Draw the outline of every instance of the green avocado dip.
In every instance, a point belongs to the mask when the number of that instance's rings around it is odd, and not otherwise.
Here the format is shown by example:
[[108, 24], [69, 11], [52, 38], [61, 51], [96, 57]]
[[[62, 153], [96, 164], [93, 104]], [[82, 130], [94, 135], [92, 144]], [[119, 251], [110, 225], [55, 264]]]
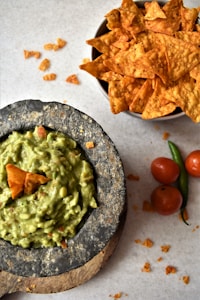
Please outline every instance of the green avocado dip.
[[[93, 170], [89, 163], [75, 141], [60, 132], [47, 130], [42, 126], [36, 126], [33, 131], [30, 130], [23, 133], [14, 131], [3, 141], [0, 144], [0, 238], [10, 242], [13, 245], [17, 245], [25, 248], [54, 247], [56, 246], [67, 247], [67, 240], [75, 236], [87, 213], [92, 209], [97, 207], [97, 203], [95, 199], [95, 188]], [[6, 169], [6, 164], [12, 164], [25, 171], [43, 175], [50, 179], [46, 184], [40, 185], [36, 191], [29, 195], [22, 194], [18, 198], [13, 200], [11, 196], [11, 190], [8, 185]]]

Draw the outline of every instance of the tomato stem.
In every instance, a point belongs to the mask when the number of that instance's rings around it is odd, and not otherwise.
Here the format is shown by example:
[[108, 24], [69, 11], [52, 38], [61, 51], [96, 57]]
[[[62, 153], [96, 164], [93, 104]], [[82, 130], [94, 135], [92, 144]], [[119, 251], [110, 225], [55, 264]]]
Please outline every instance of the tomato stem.
[[189, 186], [188, 181], [188, 173], [187, 173], [183, 159], [179, 149], [176, 144], [175, 145], [172, 141], [168, 141], [168, 143], [172, 156], [173, 160], [179, 165], [180, 170], [180, 174], [178, 180], [178, 186], [183, 198], [183, 202], [181, 207], [180, 209], [181, 217], [183, 221], [186, 225], [189, 225], [184, 216], [184, 211], [187, 205], [188, 199]]

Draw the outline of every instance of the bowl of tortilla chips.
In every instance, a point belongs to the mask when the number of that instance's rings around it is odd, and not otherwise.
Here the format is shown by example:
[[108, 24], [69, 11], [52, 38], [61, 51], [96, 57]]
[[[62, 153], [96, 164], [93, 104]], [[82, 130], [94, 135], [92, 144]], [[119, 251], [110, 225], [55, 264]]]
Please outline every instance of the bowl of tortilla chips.
[[200, 27], [198, 16], [200, 8], [189, 8], [185, 7], [182, 0], [171, 0], [163, 2], [151, 1], [153, 2], [126, 0], [122, 0], [121, 6], [112, 10], [106, 14], [104, 20], [98, 29], [94, 38], [86, 41], [92, 48], [92, 60], [81, 65], [80, 69], [84, 70], [96, 77], [103, 93], [109, 100], [111, 112], [115, 114], [122, 112], [128, 112], [134, 116], [147, 120], [167, 120], [186, 115], [195, 122], [200, 122]]

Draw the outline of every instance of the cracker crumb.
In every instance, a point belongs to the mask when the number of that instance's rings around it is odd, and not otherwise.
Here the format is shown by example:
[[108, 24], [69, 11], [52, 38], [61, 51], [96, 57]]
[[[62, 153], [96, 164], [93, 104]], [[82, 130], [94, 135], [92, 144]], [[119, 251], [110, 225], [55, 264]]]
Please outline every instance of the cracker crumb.
[[128, 180], [135, 181], [139, 181], [140, 177], [137, 175], [132, 174], [128, 174], [127, 177]]
[[177, 271], [176, 267], [168, 265], [165, 269], [165, 271], [166, 275], [173, 274], [175, 274]]
[[26, 50], [24, 50], [24, 58], [27, 59], [31, 57], [36, 57], [34, 58], [39, 59], [41, 55], [42, 54], [38, 51], [36, 51], [30, 50], [32, 51]]
[[142, 210], [146, 212], [154, 212], [153, 206], [152, 206], [151, 202], [150, 202], [146, 200], [145, 201], [144, 199], [143, 204]]
[[141, 270], [143, 272], [151, 272], [151, 266], [149, 262], [146, 262]]
[[66, 79], [66, 82], [74, 84], [78, 84], [76, 85], [80, 84], [80, 82], [76, 74], [71, 74], [73, 75], [69, 75]]
[[87, 143], [85, 144], [87, 149], [91, 149], [95, 147], [95, 145], [93, 141], [87, 141], [89, 142], [85, 142]]
[[171, 246], [169, 245], [161, 245], [161, 251], [166, 253], [170, 250]]
[[128, 294], [121, 292], [119, 292], [113, 295], [111, 294], [108, 296], [114, 299], [119, 299], [123, 297], [121, 296], [128, 296]]
[[189, 284], [190, 280], [190, 277], [186, 275], [185, 274], [182, 278], [182, 280], [185, 284]]
[[51, 73], [47, 74], [43, 76], [43, 80], [47, 81], [51, 81], [56, 79], [56, 77], [57, 77], [55, 73]]
[[163, 138], [162, 136], [163, 140], [167, 140], [168, 139], [170, 135], [169, 132], [164, 132], [163, 134]]
[[42, 61], [39, 66], [38, 68], [40, 69], [38, 70], [45, 71], [50, 67], [50, 60], [46, 58], [43, 60]]
[[64, 47], [67, 43], [66, 41], [60, 38], [57, 38], [57, 44], [60, 49]]

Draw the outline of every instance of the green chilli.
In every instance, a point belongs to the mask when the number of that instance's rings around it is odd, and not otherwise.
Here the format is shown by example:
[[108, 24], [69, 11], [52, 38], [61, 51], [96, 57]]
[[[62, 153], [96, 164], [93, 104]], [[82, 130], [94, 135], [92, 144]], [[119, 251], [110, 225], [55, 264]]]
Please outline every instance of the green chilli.
[[180, 174], [178, 180], [178, 187], [181, 193], [183, 198], [183, 202], [181, 207], [180, 209], [181, 217], [185, 224], [189, 225], [185, 219], [184, 215], [184, 211], [187, 205], [188, 199], [189, 187], [188, 178], [188, 174], [185, 168], [185, 165], [181, 154], [179, 149], [176, 144], [175, 145], [172, 141], [168, 141], [168, 143], [172, 156], [173, 160], [179, 165], [180, 170]]

